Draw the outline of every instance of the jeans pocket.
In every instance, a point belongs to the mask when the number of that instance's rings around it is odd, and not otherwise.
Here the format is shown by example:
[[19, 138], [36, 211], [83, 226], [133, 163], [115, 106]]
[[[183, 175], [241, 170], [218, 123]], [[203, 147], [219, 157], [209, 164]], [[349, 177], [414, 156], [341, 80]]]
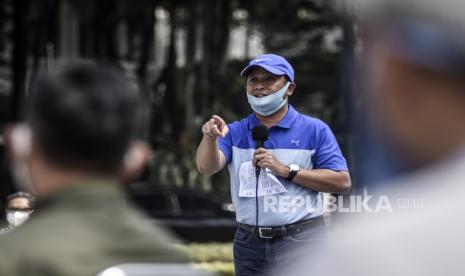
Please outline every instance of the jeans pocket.
[[237, 228], [237, 229], [234, 236], [234, 242], [241, 243], [245, 243], [249, 242], [251, 238], [252, 238], [254, 234], [247, 231], [241, 228]]

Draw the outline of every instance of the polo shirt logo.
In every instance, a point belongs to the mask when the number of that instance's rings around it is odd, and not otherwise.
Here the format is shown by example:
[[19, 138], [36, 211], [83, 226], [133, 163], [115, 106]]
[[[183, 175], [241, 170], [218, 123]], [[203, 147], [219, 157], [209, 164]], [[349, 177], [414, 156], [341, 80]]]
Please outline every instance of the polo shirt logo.
[[297, 148], [298, 147], [299, 147], [300, 140], [291, 140], [290, 142], [291, 144], [295, 144]]
[[255, 63], [259, 63], [257, 62], [272, 60], [268, 58], [263, 58], [262, 59], [258, 59], [254, 60]]

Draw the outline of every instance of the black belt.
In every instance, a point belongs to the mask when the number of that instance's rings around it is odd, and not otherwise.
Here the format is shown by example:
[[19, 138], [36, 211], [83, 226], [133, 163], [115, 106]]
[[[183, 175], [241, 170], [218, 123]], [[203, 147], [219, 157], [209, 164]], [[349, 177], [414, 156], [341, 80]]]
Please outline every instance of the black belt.
[[322, 216], [311, 219], [304, 220], [291, 224], [280, 226], [275, 226], [265, 227], [261, 226], [257, 227], [253, 225], [239, 223], [239, 227], [251, 233], [256, 234], [261, 238], [270, 239], [291, 235], [295, 233], [299, 232], [317, 225], [324, 225], [324, 221]]

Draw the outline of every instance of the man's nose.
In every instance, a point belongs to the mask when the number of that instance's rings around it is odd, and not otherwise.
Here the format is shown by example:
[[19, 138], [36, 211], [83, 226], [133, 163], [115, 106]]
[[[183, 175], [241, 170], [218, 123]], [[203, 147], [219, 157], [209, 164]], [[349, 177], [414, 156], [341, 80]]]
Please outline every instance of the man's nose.
[[266, 89], [264, 85], [260, 82], [259, 84], [258, 82], [254, 88], [255, 91], [262, 91]]

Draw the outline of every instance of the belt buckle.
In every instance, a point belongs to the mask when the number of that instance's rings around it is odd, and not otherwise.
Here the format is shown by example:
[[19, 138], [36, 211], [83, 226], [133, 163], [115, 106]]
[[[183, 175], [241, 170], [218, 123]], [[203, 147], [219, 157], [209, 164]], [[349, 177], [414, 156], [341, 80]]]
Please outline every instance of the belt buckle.
[[273, 237], [271, 236], [266, 236], [262, 234], [262, 230], [272, 230], [272, 227], [260, 227], [258, 228], [259, 236], [260, 238], [269, 239], [273, 239]]

